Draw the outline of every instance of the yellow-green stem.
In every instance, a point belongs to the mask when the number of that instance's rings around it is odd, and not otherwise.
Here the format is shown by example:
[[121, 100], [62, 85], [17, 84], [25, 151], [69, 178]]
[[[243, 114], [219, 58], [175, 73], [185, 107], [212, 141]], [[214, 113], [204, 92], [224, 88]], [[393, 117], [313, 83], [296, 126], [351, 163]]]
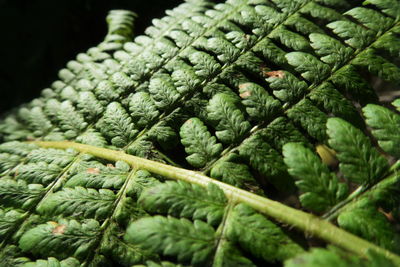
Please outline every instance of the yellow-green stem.
[[64, 141], [60, 142], [53, 142], [35, 141], [31, 143], [47, 148], [56, 148], [63, 149], [72, 148], [84, 153], [88, 153], [97, 157], [112, 161], [122, 160], [130, 164], [133, 168], [146, 170], [153, 173], [158, 174], [170, 179], [180, 180], [199, 185], [205, 187], [211, 183], [215, 184], [221, 188], [228, 198], [248, 205], [262, 213], [280, 222], [294, 227], [303, 231], [308, 235], [317, 237], [327, 242], [357, 254], [365, 258], [368, 250], [372, 250], [382, 254], [392, 260], [395, 264], [400, 266], [400, 256], [373, 244], [339, 228], [327, 221], [319, 218], [313, 215], [287, 206], [279, 202], [268, 199], [213, 179], [197, 172], [176, 167], [149, 160], [126, 154], [123, 152], [82, 144]]

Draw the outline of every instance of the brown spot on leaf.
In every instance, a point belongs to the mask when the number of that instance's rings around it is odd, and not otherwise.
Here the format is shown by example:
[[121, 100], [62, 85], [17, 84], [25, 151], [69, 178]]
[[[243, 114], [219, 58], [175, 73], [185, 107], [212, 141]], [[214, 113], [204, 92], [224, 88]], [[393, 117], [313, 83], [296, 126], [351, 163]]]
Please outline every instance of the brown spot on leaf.
[[238, 88], [239, 86], [239, 89], [244, 89], [251, 85], [251, 83], [241, 83], [243, 84], [239, 84]]
[[115, 166], [113, 164], [109, 163], [106, 165], [108, 168], [115, 168]]
[[88, 168], [86, 172], [90, 174], [99, 174], [100, 173], [100, 169], [98, 168]]
[[52, 232], [53, 234], [60, 235], [64, 234], [64, 233], [66, 229], [66, 225], [59, 225], [55, 227]]
[[384, 215], [388, 220], [388, 221], [392, 222], [396, 221], [395, 220], [391, 212], [386, 212], [380, 207], [379, 206], [378, 211]]
[[283, 71], [271, 71], [264, 73], [269, 77], [279, 78], [283, 78], [285, 74], [284, 73]]
[[239, 95], [240, 97], [244, 99], [250, 96], [251, 96], [251, 91], [245, 91]]

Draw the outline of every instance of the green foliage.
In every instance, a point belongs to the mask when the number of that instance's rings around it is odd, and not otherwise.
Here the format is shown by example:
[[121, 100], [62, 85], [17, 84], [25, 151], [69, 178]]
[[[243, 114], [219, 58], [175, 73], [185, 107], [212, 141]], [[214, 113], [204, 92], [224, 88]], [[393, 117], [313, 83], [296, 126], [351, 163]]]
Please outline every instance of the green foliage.
[[210, 101], [207, 108], [209, 119], [216, 123], [216, 135], [219, 140], [224, 143], [229, 143], [237, 141], [240, 138], [249, 130], [250, 126], [249, 122], [245, 121], [244, 115], [237, 106], [238, 100], [230, 95], [221, 93], [215, 95]]
[[222, 150], [222, 145], [216, 142], [216, 138], [209, 133], [206, 127], [200, 119], [196, 118], [191, 118], [185, 122], [182, 126], [180, 130], [181, 142], [185, 147], [185, 151], [190, 155], [186, 159], [192, 166], [197, 167], [203, 167], [214, 158], [218, 157]]
[[300, 73], [303, 78], [310, 82], [315, 83], [321, 82], [323, 80], [329, 75], [330, 69], [327, 65], [318, 60], [317, 58], [310, 54], [302, 52], [292, 52], [285, 55], [287, 59], [289, 64], [294, 67], [296, 71]]
[[[388, 89], [400, 82], [399, 58], [400, 6], [397, 0], [348, 1], [344, 0], [228, 0], [224, 3], [189, 0], [157, 20], [141, 35], [133, 38], [132, 24], [136, 15], [127, 11], [112, 11], [107, 18], [109, 29], [104, 41], [68, 62], [59, 73], [59, 80], [54, 82], [36, 99], [4, 115], [0, 122], [0, 262], [12, 267], [24, 262], [29, 266], [196, 266], [264, 266], [271, 264], [318, 266], [338, 265], [342, 266], [390, 265], [385, 258], [372, 254], [366, 259], [336, 250], [315, 249], [315, 241], [307, 234], [292, 231], [293, 224], [275, 225], [294, 214], [276, 211], [273, 204], [280, 202], [296, 208], [302, 207], [383, 248], [398, 252], [398, 217], [399, 191], [398, 164], [393, 161], [399, 157], [399, 114], [381, 106], [375, 89], [383, 82]], [[190, 178], [196, 179], [203, 174], [247, 191], [247, 202], [267, 196], [276, 202], [258, 208], [274, 215], [268, 218], [231, 198], [241, 190], [234, 189], [225, 194], [216, 185], [205, 189], [193, 184], [163, 181], [172, 175], [186, 173], [183, 169], [154, 174], [147, 171], [156, 161], [179, 167], [191, 166]], [[121, 161], [108, 162], [117, 152], [102, 153], [102, 159], [85, 154], [89, 150], [61, 150], [42, 148], [22, 141], [31, 140], [66, 140], [119, 151], [151, 160], [144, 170]], [[312, 248], [308, 254], [302, 254], [306, 246]], [[397, 99], [392, 105], [399, 110], [400, 104]], [[316, 147], [321, 159], [313, 152]]]
[[63, 259], [69, 256], [73, 256], [79, 259], [83, 259], [88, 251], [96, 243], [96, 239], [99, 233], [99, 223], [92, 219], [87, 220], [80, 223], [74, 220], [70, 220], [60, 219], [59, 222], [50, 221], [45, 224], [41, 224], [25, 232], [19, 241], [19, 247], [24, 251], [29, 251], [36, 255], [47, 255], [55, 257], [59, 259]]
[[240, 96], [243, 100], [242, 101], [243, 105], [246, 107], [246, 111], [252, 119], [269, 121], [271, 120], [279, 114], [281, 107], [279, 101], [268, 95], [268, 93], [260, 86], [256, 84], [252, 83], [246, 83], [239, 85], [240, 92]]
[[6, 207], [13, 207], [27, 209], [31, 206], [36, 203], [36, 202], [42, 195], [44, 190], [42, 185], [36, 184], [30, 184], [28, 185], [25, 181], [21, 180], [15, 180], [7, 178], [2, 178], [0, 181], [0, 203]]
[[221, 160], [215, 163], [210, 172], [210, 176], [217, 179], [240, 188], [244, 188], [251, 191], [258, 192], [260, 191], [259, 187], [258, 187], [256, 182], [247, 165], [237, 162], [238, 158], [236, 154], [231, 154], [226, 158]]
[[126, 163], [122, 162], [118, 162], [113, 166], [106, 166], [102, 165], [94, 166], [87, 168], [78, 169], [76, 174], [70, 177], [64, 187], [70, 187], [72, 188], [78, 186], [100, 189], [103, 188], [108, 188], [119, 189], [123, 184], [127, 176], [129, 171], [129, 167]]
[[15, 223], [20, 221], [23, 217], [23, 213], [17, 210], [6, 210], [0, 209], [0, 236], [3, 240], [5, 238], [8, 232], [12, 229], [13, 229]]
[[48, 164], [44, 162], [38, 162], [36, 163], [30, 163], [19, 166], [16, 171], [16, 178], [19, 179], [24, 180], [29, 183], [31, 183], [47, 185], [54, 181], [58, 176], [60, 172], [61, 174], [62, 168], [55, 164]]
[[394, 267], [395, 265], [389, 260], [383, 256], [375, 253], [369, 253], [367, 261], [347, 254], [341, 251], [334, 247], [329, 250], [328, 249], [316, 248], [312, 249], [311, 251], [300, 255], [292, 259], [285, 262], [285, 267], [306, 266], [311, 267], [315, 267], [323, 265], [331, 267], [338, 266], [352, 267], [355, 266], [360, 267], [369, 266], [374, 267], [383, 266]]
[[102, 219], [106, 218], [109, 214], [116, 197], [112, 191], [107, 189], [100, 189], [99, 191], [90, 188], [86, 189], [82, 187], [77, 187], [73, 188], [65, 188], [62, 190], [50, 195], [38, 206], [37, 211], [41, 214], [49, 216], [50, 215], [55, 215], [62, 214], [63, 216], [67, 216]]
[[60, 261], [55, 258], [51, 257], [50, 257], [46, 260], [38, 260], [34, 262], [27, 262], [22, 265], [24, 267], [79, 267], [80, 265], [79, 261], [74, 258], [68, 258], [64, 260]]
[[181, 182], [167, 182], [165, 183], [151, 187], [142, 193], [139, 200], [144, 209], [152, 213], [162, 213], [171, 215], [177, 217], [184, 217], [196, 220], [206, 220], [209, 224], [214, 225], [221, 222], [226, 201], [225, 195], [223, 193], [217, 186], [209, 186], [207, 192], [199, 186]]
[[347, 196], [348, 189], [347, 185], [339, 182], [339, 180], [334, 173], [330, 172], [328, 168], [321, 160], [318, 156], [309, 149], [298, 143], [287, 143], [283, 148], [284, 161], [288, 167], [288, 172], [297, 179], [296, 184], [301, 192], [300, 199], [302, 206], [311, 210], [318, 212], [326, 211], [327, 209], [332, 207]]
[[113, 102], [108, 105], [102, 118], [96, 125], [99, 130], [106, 136], [111, 139], [111, 143], [116, 146], [120, 147], [124, 146], [128, 144], [128, 140], [136, 135], [137, 131], [134, 127], [132, 120], [124, 109], [118, 102]]
[[329, 137], [329, 145], [337, 152], [337, 156], [340, 162], [340, 170], [346, 178], [352, 181], [360, 183], [373, 183], [382, 178], [384, 174], [388, 171], [389, 165], [387, 161], [372, 145], [369, 139], [358, 129], [347, 122], [337, 118], [330, 118], [327, 123], [327, 130]]
[[150, 124], [151, 124], [154, 119], [159, 115], [158, 111], [153, 100], [151, 99], [149, 94], [145, 92], [138, 92], [131, 97], [129, 106], [130, 114], [135, 122], [140, 127], [145, 127]]
[[280, 261], [290, 258], [304, 250], [301, 247], [290, 239], [281, 229], [246, 205], [240, 204], [233, 209], [230, 219], [231, 220], [227, 227], [227, 237], [233, 241], [236, 241], [247, 251], [255, 255], [256, 257], [261, 258], [269, 262]]
[[345, 229], [377, 244], [380, 246], [393, 251], [399, 254], [400, 240], [400, 235], [392, 226], [383, 213], [378, 212], [376, 207], [366, 199], [358, 202], [357, 205], [350, 210], [342, 212], [338, 218], [338, 224]]
[[380, 147], [386, 152], [400, 159], [400, 135], [399, 131], [400, 127], [400, 115], [397, 114], [383, 107], [374, 104], [370, 104], [363, 108], [364, 115], [366, 118], [366, 122], [369, 126], [373, 128], [372, 133], [378, 141]]
[[210, 255], [213, 249], [212, 245], [214, 241], [214, 231], [212, 227], [201, 221], [197, 220], [193, 223], [186, 219], [179, 219], [168, 217], [154, 216], [156, 217], [143, 218], [136, 221], [130, 225], [125, 236], [126, 240], [133, 243], [140, 243], [143, 247], [151, 249], [156, 252], [169, 256], [177, 257], [179, 261], [184, 261], [189, 262], [193, 265], [201, 266], [207, 259]]

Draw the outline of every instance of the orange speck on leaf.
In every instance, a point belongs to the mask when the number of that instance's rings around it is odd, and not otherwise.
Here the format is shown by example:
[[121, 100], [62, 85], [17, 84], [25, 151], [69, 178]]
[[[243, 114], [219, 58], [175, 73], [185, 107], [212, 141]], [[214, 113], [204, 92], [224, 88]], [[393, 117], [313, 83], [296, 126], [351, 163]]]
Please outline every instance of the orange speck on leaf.
[[98, 168], [88, 168], [86, 172], [90, 174], [99, 174], [100, 173], [100, 169]]
[[264, 73], [269, 77], [279, 78], [283, 78], [285, 74], [284, 73], [283, 71], [272, 71]]
[[53, 234], [57, 234], [60, 235], [64, 233], [66, 228], [66, 225], [59, 225], [55, 227], [52, 232]]
[[244, 99], [250, 96], [251, 96], [251, 91], [246, 91], [242, 93], [241, 92], [240, 97]]

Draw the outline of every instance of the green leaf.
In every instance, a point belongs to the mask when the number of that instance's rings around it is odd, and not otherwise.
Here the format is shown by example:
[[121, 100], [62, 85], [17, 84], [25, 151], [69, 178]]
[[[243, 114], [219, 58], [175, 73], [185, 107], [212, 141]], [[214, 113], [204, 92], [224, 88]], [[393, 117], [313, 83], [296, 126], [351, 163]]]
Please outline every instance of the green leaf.
[[127, 177], [129, 173], [129, 166], [124, 162], [120, 161], [116, 162], [115, 166], [107, 166], [99, 165], [94, 166], [84, 169], [80, 170], [75, 174], [68, 179], [64, 187], [72, 187], [81, 186], [91, 188], [99, 189], [103, 188], [114, 189], [120, 189]]
[[184, 265], [171, 263], [171, 262], [164, 261], [160, 262], [148, 261], [146, 263], [142, 265], [142, 264], [138, 265], [134, 265], [131, 267], [184, 267]]
[[253, 120], [260, 121], [270, 121], [278, 115], [281, 111], [281, 103], [277, 100], [270, 96], [266, 90], [262, 87], [254, 83], [244, 83], [239, 85], [239, 90], [243, 105], [246, 107], [246, 111]]
[[161, 183], [155, 178], [153, 177], [152, 176], [148, 171], [143, 170], [139, 170], [134, 173], [134, 175], [131, 179], [131, 180], [126, 189], [126, 195], [133, 197], [135, 200], [139, 199], [139, 198], [144, 190], [151, 187], [156, 186]]
[[339, 20], [343, 18], [340, 12], [336, 11], [335, 9], [323, 6], [314, 2], [310, 2], [302, 8], [301, 8], [300, 12], [303, 14], [309, 15], [313, 18], [318, 19], [329, 22], [335, 21]]
[[226, 157], [214, 164], [210, 172], [210, 176], [217, 179], [223, 181], [221, 182], [227, 183], [240, 188], [243, 188], [252, 192], [261, 192], [261, 191], [255, 179], [251, 173], [248, 166], [246, 164], [240, 163], [239, 158], [236, 154], [230, 154]]
[[156, 256], [147, 251], [144, 250], [135, 245], [125, 242], [120, 236], [124, 234], [124, 229], [120, 229], [115, 223], [109, 224], [109, 226], [103, 236], [103, 239], [100, 246], [100, 253], [104, 255], [109, 259], [113, 259], [114, 265], [117, 261], [117, 263], [123, 266], [131, 266], [142, 262], [150, 258], [156, 258]]
[[219, 140], [224, 143], [231, 143], [236, 141], [244, 135], [249, 130], [250, 126], [249, 122], [246, 121], [243, 114], [237, 107], [235, 102], [238, 101], [230, 95], [223, 93], [219, 93], [214, 96], [210, 101], [207, 107], [209, 119], [216, 122], [216, 135]]
[[357, 110], [353, 104], [347, 99], [329, 82], [325, 82], [318, 87], [312, 90], [308, 95], [308, 96], [320, 109], [330, 113], [347, 121], [360, 128], [362, 128], [364, 124]]
[[399, 85], [400, 75], [400, 68], [383, 57], [377, 54], [376, 50], [369, 48], [371, 49], [367, 49], [358, 55], [352, 62], [356, 67], [366, 68], [370, 72], [375, 75], [376, 75], [386, 81], [394, 83]]
[[373, 104], [369, 104], [363, 108], [363, 113], [366, 118], [366, 122], [372, 129], [372, 133], [377, 140], [380, 147], [386, 152], [400, 159], [400, 116], [394, 112], [386, 108]]
[[[286, 167], [282, 159], [282, 156], [265, 141], [260, 134], [255, 134], [244, 141], [239, 148], [239, 154], [246, 159], [251, 167], [259, 172], [263, 177], [280, 191], [285, 192], [290, 192], [294, 188], [292, 178], [286, 173]], [[234, 168], [230, 167], [226, 172], [230, 174], [225, 176], [230, 177], [235, 176]], [[216, 175], [215, 174], [212, 169], [211, 176]], [[250, 191], [252, 191], [250, 185], [249, 187]]]
[[347, 196], [348, 188], [346, 184], [340, 183], [335, 174], [329, 171], [328, 166], [322, 163], [321, 159], [309, 149], [298, 143], [287, 143], [283, 148], [284, 161], [288, 167], [288, 172], [297, 179], [296, 184], [302, 193], [299, 197], [303, 207], [318, 212], [322, 212], [327, 210], [342, 200]]
[[56, 165], [62, 167], [64, 167], [70, 163], [77, 156], [77, 152], [73, 150], [64, 150], [48, 148], [47, 149], [41, 148], [40, 149], [36, 149], [30, 152], [30, 153], [27, 157], [28, 162], [33, 163], [46, 162], [44, 163]]
[[336, 151], [340, 164], [339, 163], [340, 170], [347, 179], [359, 183], [373, 183], [383, 178], [389, 168], [388, 161], [372, 146], [370, 141], [361, 131], [342, 119], [336, 118], [329, 118], [327, 124], [327, 132], [329, 136], [329, 145]]
[[393, 31], [390, 31], [385, 34], [381, 36], [378, 40], [374, 42], [373, 47], [377, 49], [378, 50], [383, 50], [383, 51], [388, 53], [390, 56], [394, 58], [398, 56], [400, 52], [400, 36]]
[[14, 141], [10, 142], [8, 142], [0, 144], [0, 152], [5, 153], [13, 154], [21, 156], [26, 156], [33, 150], [38, 148], [37, 146], [32, 144]]
[[340, 266], [347, 267], [378, 267], [382, 266], [393, 267], [395, 266], [391, 261], [384, 256], [380, 254], [369, 252], [368, 255], [368, 260], [362, 259], [353, 255], [345, 253], [334, 247], [330, 249], [316, 248], [311, 249], [311, 251], [301, 254], [285, 262], [285, 267], [317, 267], [321, 266], [332, 267]]
[[33, 184], [28, 185], [25, 181], [21, 180], [15, 180], [6, 178], [2, 178], [0, 181], [0, 203], [7, 207], [13, 207], [27, 209], [37, 202], [41, 197], [44, 192], [43, 185]]
[[80, 110], [81, 114], [82, 112], [88, 120], [92, 120], [97, 118], [103, 113], [104, 109], [103, 107], [92, 92], [80, 92], [79, 94], [78, 103], [77, 105]]
[[329, 66], [322, 62], [312, 55], [307, 53], [301, 52], [291, 52], [286, 54], [286, 58], [289, 64], [294, 67], [296, 71], [300, 73], [303, 78], [313, 83], [318, 83], [327, 78], [331, 71]]
[[306, 38], [299, 34], [293, 32], [287, 29], [283, 26], [280, 26], [273, 31], [271, 32], [270, 37], [278, 41], [290, 49], [296, 51], [302, 51], [306, 52], [311, 50], [311, 48], [309, 42]]
[[30, 163], [19, 166], [16, 172], [16, 178], [24, 180], [29, 183], [33, 183], [47, 185], [55, 181], [58, 176], [62, 173], [63, 168], [58, 165], [54, 164], [48, 164], [44, 162], [38, 162], [36, 163]]
[[29, 261], [29, 259], [24, 257], [20, 257], [21, 255], [21, 251], [14, 245], [8, 245], [6, 246], [0, 250], [0, 259], [3, 267], [13, 267], [18, 266], [18, 267], [25, 263]]
[[366, 27], [376, 32], [376, 33], [380, 33], [385, 31], [389, 29], [392, 25], [394, 21], [390, 18], [385, 16], [381, 13], [372, 9], [370, 9], [362, 7], [356, 7], [344, 13], [344, 15], [349, 15], [357, 20]]
[[256, 266], [250, 259], [246, 258], [240, 250], [236, 247], [234, 243], [227, 241], [224, 240], [219, 242], [219, 246], [213, 259], [213, 265], [211, 266], [222, 266], [227, 267], [231, 266], [252, 267], [256, 267]]
[[177, 219], [170, 217], [155, 216], [141, 219], [134, 222], [129, 226], [125, 235], [125, 240], [134, 244], [138, 244], [145, 248], [164, 255], [176, 257], [179, 262], [188, 262], [195, 266], [203, 266], [210, 256], [213, 250], [215, 240], [214, 239], [215, 232], [213, 228], [204, 222], [197, 220], [193, 223], [186, 219]]
[[216, 185], [210, 185], [206, 190], [200, 186], [178, 181], [179, 182], [168, 181], [166, 182], [149, 188], [142, 193], [139, 199], [139, 202], [146, 211], [153, 213], [159, 213], [168, 214], [177, 217], [183, 217], [195, 220], [205, 220], [212, 225], [216, 225], [221, 222], [225, 206], [227, 201], [223, 192]]
[[66, 101], [60, 102], [54, 99], [51, 99], [46, 102], [45, 111], [50, 117], [53, 117], [53, 120], [59, 123], [60, 129], [64, 131], [65, 138], [74, 138], [80, 133], [87, 127], [87, 123], [84, 119], [82, 115], [77, 112], [70, 101]]
[[84, 133], [77, 137], [76, 141], [80, 143], [96, 146], [101, 147], [105, 147], [107, 143], [107, 142], [103, 136], [102, 135], [102, 134], [93, 129], [88, 129], [88, 130], [84, 132]]
[[206, 127], [200, 119], [196, 118], [191, 118], [184, 123], [181, 127], [180, 131], [181, 141], [185, 147], [185, 151], [190, 155], [185, 158], [191, 165], [198, 168], [203, 167], [209, 162], [219, 156], [223, 148], [221, 144], [217, 142], [216, 138], [210, 134]]
[[290, 258], [299, 253], [303, 252], [303, 249], [289, 238], [280, 228], [268, 220], [263, 216], [257, 213], [251, 208], [243, 204], [237, 204], [234, 208], [227, 224], [227, 237], [231, 240], [238, 243], [248, 252], [268, 262], [279, 261]]
[[358, 202], [356, 207], [354, 207], [350, 210], [346, 210], [339, 214], [338, 221], [339, 226], [352, 233], [372, 242], [381, 247], [392, 251], [396, 253], [400, 253], [400, 235], [393, 225], [388, 220], [385, 215], [378, 211], [376, 207], [367, 200], [369, 199], [365, 199]]
[[361, 49], [371, 42], [373, 35], [374, 37], [374, 32], [366, 28], [354, 23], [350, 21], [339, 20], [339, 21], [332, 22], [325, 26], [329, 28], [349, 45], [355, 49]]
[[154, 102], [148, 93], [144, 92], [137, 92], [129, 98], [129, 110], [131, 116], [135, 122], [139, 127], [143, 128], [151, 124], [157, 117], [159, 113]]
[[6, 153], [0, 153], [0, 174], [2, 174], [2, 173], [12, 169], [19, 164], [22, 159], [20, 156]]
[[351, 65], [346, 65], [337, 71], [332, 75], [330, 79], [336, 88], [340, 91], [347, 95], [352, 96], [352, 99], [364, 105], [371, 103], [378, 103], [378, 97], [376, 93], [369, 83], [359, 74], [355, 66]]
[[394, 0], [365, 0], [363, 3], [364, 5], [371, 4], [382, 10], [382, 12], [398, 20], [400, 16], [400, 4], [398, 1]]
[[37, 207], [37, 211], [41, 214], [49, 216], [52, 215], [59, 215], [76, 217], [91, 218], [99, 219], [99, 220], [107, 218], [112, 210], [112, 206], [116, 198], [115, 194], [110, 190], [106, 189], [95, 190], [90, 188], [88, 189], [81, 187], [76, 187], [74, 188], [65, 188], [46, 197], [42, 203]]
[[210, 55], [204, 52], [201, 52], [194, 50], [194, 52], [189, 55], [189, 59], [190, 61], [194, 66], [195, 71], [196, 75], [202, 78], [206, 79], [213, 76], [214, 75], [220, 71], [221, 67], [221, 65]]
[[227, 63], [232, 62], [240, 55], [240, 50], [238, 49], [225, 39], [223, 38], [218, 37], [214, 37], [207, 40], [207, 48], [211, 51], [216, 54], [218, 59], [223, 63]]
[[46, 134], [51, 130], [53, 126], [43, 111], [44, 110], [40, 107], [33, 107], [32, 109], [22, 108], [20, 109], [18, 113], [22, 120], [26, 121], [26, 122], [31, 130], [32, 129], [34, 137], [35, 136], [41, 136]]
[[79, 261], [76, 259], [71, 257], [64, 260], [60, 261], [55, 258], [51, 257], [50, 257], [46, 260], [38, 260], [34, 262], [29, 262], [25, 263], [20, 267], [79, 267], [80, 265]]
[[24, 218], [24, 214], [17, 210], [12, 210], [14, 209], [9, 210], [1, 208], [0, 209], [0, 238], [4, 241], [7, 235], [10, 231], [11, 230], [15, 228], [15, 224], [17, 224]]
[[291, 73], [286, 71], [279, 71], [275, 72], [266, 72], [270, 76], [266, 79], [269, 84], [270, 88], [273, 89], [273, 93], [276, 97], [282, 101], [290, 103], [294, 103], [300, 99], [306, 92], [308, 88], [308, 86], [306, 82], [299, 79]]
[[309, 36], [311, 43], [311, 45], [317, 54], [321, 57], [320, 60], [327, 64], [331, 66], [333, 70], [337, 69], [349, 60], [352, 55], [354, 51], [350, 48], [345, 46], [339, 41], [325, 34], [315, 33], [311, 33]]
[[397, 110], [400, 111], [400, 99], [396, 99], [396, 100], [392, 102], [392, 104], [395, 108], [396, 107]]
[[316, 107], [307, 99], [303, 99], [287, 111], [287, 115], [294, 123], [299, 125], [306, 130], [309, 135], [317, 140], [322, 143], [326, 142], [327, 138], [326, 131], [326, 125], [327, 115], [321, 111]]
[[118, 147], [122, 147], [128, 144], [129, 140], [135, 136], [137, 132], [131, 118], [128, 115], [124, 108], [118, 102], [113, 102], [108, 105], [104, 114], [100, 121], [96, 124], [96, 128], [98, 128], [103, 134], [111, 139], [112, 144]]
[[278, 151], [281, 151], [284, 144], [291, 142], [296, 142], [305, 144], [309, 144], [308, 140], [293, 124], [290, 120], [284, 117], [279, 117], [273, 121], [265, 128], [260, 130], [260, 134], [264, 140]]
[[45, 224], [41, 224], [25, 232], [19, 241], [19, 247], [25, 252], [29, 252], [38, 256], [48, 256], [55, 257], [58, 259], [64, 259], [70, 256], [76, 257], [78, 259], [84, 259], [89, 251], [96, 243], [100, 226], [98, 222], [92, 219], [82, 221], [81, 223], [74, 220], [59, 219], [59, 222], [50, 221]]
[[122, 72], [115, 72], [115, 73], [111, 75], [110, 80], [112, 82], [113, 86], [118, 88], [121, 92], [125, 92], [130, 89], [135, 85], [135, 82], [124, 73]]

